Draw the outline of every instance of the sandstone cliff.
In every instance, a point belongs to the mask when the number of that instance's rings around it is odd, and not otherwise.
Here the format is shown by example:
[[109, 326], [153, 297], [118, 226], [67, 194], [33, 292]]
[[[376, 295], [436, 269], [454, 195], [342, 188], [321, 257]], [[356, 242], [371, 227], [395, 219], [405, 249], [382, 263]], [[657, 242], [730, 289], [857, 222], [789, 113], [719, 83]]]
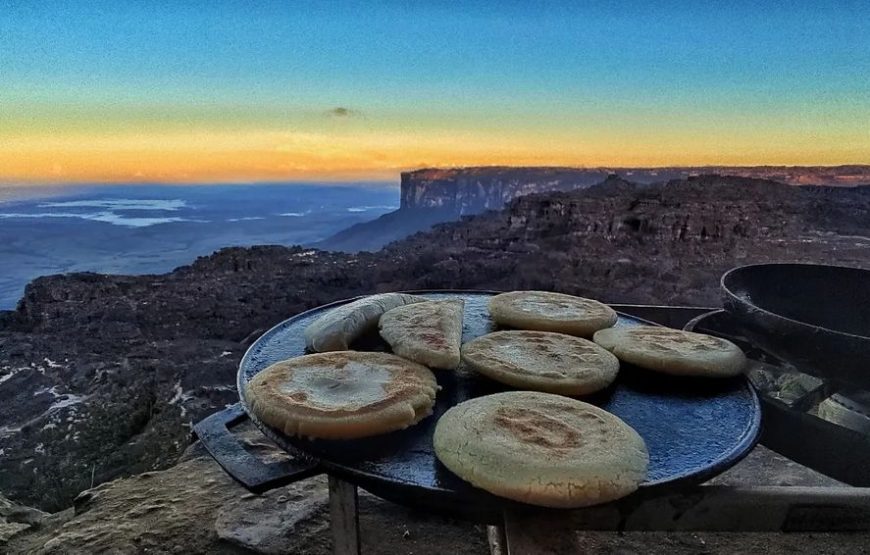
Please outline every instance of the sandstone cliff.
[[610, 175], [629, 180], [638, 185], [662, 184], [670, 181], [695, 180], [704, 175], [724, 175], [740, 178], [752, 178], [794, 185], [821, 185], [813, 189], [824, 189], [832, 186], [870, 184], [870, 166], [842, 166], [838, 167], [817, 167], [639, 168], [608, 169], [604, 168], [553, 168], [481, 167], [446, 169], [425, 169], [403, 173], [401, 177], [401, 208], [372, 221], [358, 224], [312, 246], [323, 249], [344, 252], [375, 251], [389, 243], [414, 233], [427, 230], [437, 223], [456, 220], [463, 216], [499, 209], [512, 200], [525, 195], [582, 189], [600, 182]]
[[442, 169], [433, 168], [401, 173], [401, 208], [440, 208], [450, 210], [456, 215], [473, 214], [489, 210], [497, 210], [513, 199], [523, 195], [553, 191], [565, 191], [583, 188], [600, 182], [611, 174], [638, 184], [661, 183], [703, 175], [718, 175], [776, 181], [791, 185], [845, 186], [870, 185], [870, 166], [808, 167], [788, 167], [761, 166], [749, 167], [603, 168], [519, 167], [481, 167]]
[[501, 208], [510, 200], [522, 195], [558, 190], [562, 191], [589, 186], [602, 180], [607, 175], [605, 171], [565, 168], [530, 168], [487, 167], [455, 169], [426, 169], [401, 174], [401, 204], [399, 209], [375, 220], [355, 225], [311, 246], [322, 249], [343, 252], [377, 251], [387, 244], [415, 233], [428, 230], [435, 224], [456, 220], [463, 216]]
[[480, 168], [446, 169], [425, 169], [401, 174], [401, 209], [424, 208], [436, 208], [448, 210], [457, 216], [499, 209], [510, 200], [522, 195], [552, 191], [561, 191], [589, 186], [602, 180], [608, 174], [602, 170], [591, 170], [568, 168], [531, 168], [486, 167]]

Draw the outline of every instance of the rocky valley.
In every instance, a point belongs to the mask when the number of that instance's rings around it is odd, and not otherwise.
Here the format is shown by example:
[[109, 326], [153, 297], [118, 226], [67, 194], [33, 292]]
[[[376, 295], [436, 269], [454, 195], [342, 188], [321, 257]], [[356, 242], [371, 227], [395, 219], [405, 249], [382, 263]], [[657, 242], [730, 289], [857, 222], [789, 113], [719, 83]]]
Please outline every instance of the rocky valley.
[[[224, 249], [164, 275], [128, 276], [77, 274], [41, 277], [30, 284], [15, 311], [0, 313], [0, 492], [16, 502], [50, 512], [65, 510], [82, 491], [116, 479], [173, 467], [191, 444], [191, 424], [237, 400], [234, 372], [245, 349], [260, 333], [291, 315], [326, 302], [370, 292], [427, 288], [546, 289], [594, 297], [609, 302], [719, 306], [718, 278], [723, 271], [740, 264], [775, 261], [823, 262], [870, 268], [870, 187], [794, 186], [764, 179], [699, 175], [655, 183], [636, 183], [614, 175], [601, 175], [591, 182], [555, 171], [538, 176], [550, 191], [521, 196], [527, 188], [476, 184], [473, 171], [450, 196], [431, 192], [445, 189], [438, 174], [427, 174], [428, 186], [403, 188], [402, 207], [434, 207], [458, 216], [504, 206], [502, 210], [479, 213], [394, 242], [381, 251], [346, 254], [299, 247], [268, 246]], [[466, 197], [462, 196], [468, 187], [482, 187], [488, 193]]]

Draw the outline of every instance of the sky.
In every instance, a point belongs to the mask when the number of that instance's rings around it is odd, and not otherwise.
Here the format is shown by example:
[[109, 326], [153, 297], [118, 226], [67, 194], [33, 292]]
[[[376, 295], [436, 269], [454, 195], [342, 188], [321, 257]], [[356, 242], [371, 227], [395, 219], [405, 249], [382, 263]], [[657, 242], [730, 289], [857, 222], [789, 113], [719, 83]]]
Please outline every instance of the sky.
[[400, 171], [419, 167], [477, 165], [657, 166], [684, 165], [825, 165], [870, 163], [870, 1], [717, 2], [399, 2], [101, 1], [43, 2], [0, 0], [0, 182], [32, 184], [76, 182], [246, 182], [294, 180], [394, 180]]

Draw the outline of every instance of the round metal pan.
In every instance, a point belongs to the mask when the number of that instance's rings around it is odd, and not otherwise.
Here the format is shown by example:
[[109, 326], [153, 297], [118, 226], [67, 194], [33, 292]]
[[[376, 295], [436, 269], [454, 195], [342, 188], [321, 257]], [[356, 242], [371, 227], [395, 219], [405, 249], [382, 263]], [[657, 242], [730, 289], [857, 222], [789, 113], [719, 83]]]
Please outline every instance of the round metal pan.
[[760, 264], [736, 268], [723, 275], [721, 282], [725, 308], [733, 317], [736, 325], [746, 337], [765, 351], [793, 365], [803, 372], [857, 387], [870, 388], [870, 271], [852, 268], [809, 264]]
[[[505, 390], [504, 386], [464, 370], [435, 372], [440, 386], [434, 414], [411, 428], [378, 437], [349, 441], [308, 440], [288, 437], [259, 421], [249, 409], [244, 396], [245, 386], [255, 374], [275, 362], [305, 354], [303, 331], [307, 325], [333, 307], [346, 303], [349, 299], [300, 314], [274, 327], [252, 345], [241, 361], [238, 382], [242, 404], [253, 422], [269, 437], [285, 449], [319, 459], [326, 470], [388, 500], [485, 522], [497, 521], [503, 508], [510, 502], [473, 487], [454, 475], [436, 460], [431, 438], [437, 420], [447, 409], [469, 398]], [[674, 378], [624, 365], [616, 381], [608, 390], [583, 398], [615, 414], [632, 426], [645, 439], [650, 455], [649, 478], [641, 487], [641, 492], [701, 482], [725, 470], [740, 460], [756, 443], [760, 425], [760, 407], [758, 398], [745, 377], [725, 379]], [[495, 326], [488, 315], [487, 304], [491, 292], [423, 292], [429, 298], [461, 298], [465, 300], [463, 343], [493, 330]], [[364, 350], [386, 349], [377, 337], [369, 337], [354, 346]], [[617, 326], [632, 326], [650, 323], [621, 314]]]

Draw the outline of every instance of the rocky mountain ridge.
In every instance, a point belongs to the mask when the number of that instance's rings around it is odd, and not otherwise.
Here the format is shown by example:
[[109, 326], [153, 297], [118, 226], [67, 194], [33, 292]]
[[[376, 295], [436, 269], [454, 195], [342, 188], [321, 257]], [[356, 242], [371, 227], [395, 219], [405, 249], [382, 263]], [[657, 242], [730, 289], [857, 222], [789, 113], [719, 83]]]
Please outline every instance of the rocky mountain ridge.
[[638, 184], [664, 183], [673, 180], [683, 180], [702, 175], [718, 175], [777, 181], [791, 185], [843, 186], [870, 185], [870, 166], [804, 167], [778, 167], [774, 166], [742, 167], [586, 168], [545, 167], [495, 167], [437, 168], [423, 169], [401, 173], [401, 208], [436, 208], [450, 210], [457, 216], [501, 209], [507, 202], [523, 195], [553, 191], [567, 191], [587, 187], [600, 182], [611, 174]]
[[662, 184], [675, 180], [690, 180], [706, 174], [759, 179], [795, 185], [840, 186], [870, 185], [870, 166], [841, 166], [837, 167], [785, 167], [665, 168], [626, 168], [620, 169], [540, 167], [524, 168], [508, 167], [433, 168], [401, 173], [401, 204], [399, 209], [375, 220], [355, 225], [311, 246], [318, 248], [345, 252], [376, 251], [387, 244], [410, 234], [430, 229], [433, 225], [490, 210], [499, 210], [512, 200], [527, 195], [558, 191], [563, 192], [586, 188], [601, 182], [610, 175], [629, 180], [638, 185]]
[[725, 269], [744, 263], [776, 261], [824, 262], [870, 268], [870, 239], [865, 235], [870, 217], [870, 189], [797, 188], [766, 181], [704, 176], [644, 187], [615, 177], [583, 190], [525, 196], [512, 201], [505, 210], [469, 217], [399, 241], [379, 253], [343, 254], [296, 247], [269, 246], [225, 249], [165, 275], [125, 276], [78, 274], [41, 277], [30, 284], [16, 310], [0, 314], [0, 491], [12, 499], [48, 511], [64, 509], [84, 489], [120, 477], [172, 466], [190, 442], [190, 424], [236, 400], [235, 372], [243, 351], [261, 332], [290, 315], [333, 300], [371, 292], [426, 288], [547, 289], [594, 297], [610, 302], [664, 303], [718, 306], [718, 278]]

